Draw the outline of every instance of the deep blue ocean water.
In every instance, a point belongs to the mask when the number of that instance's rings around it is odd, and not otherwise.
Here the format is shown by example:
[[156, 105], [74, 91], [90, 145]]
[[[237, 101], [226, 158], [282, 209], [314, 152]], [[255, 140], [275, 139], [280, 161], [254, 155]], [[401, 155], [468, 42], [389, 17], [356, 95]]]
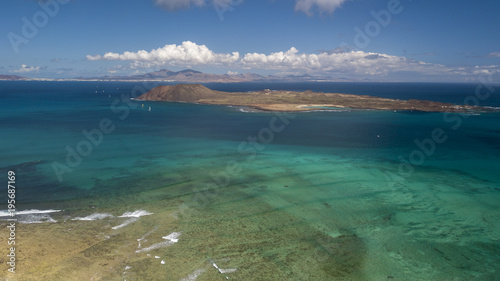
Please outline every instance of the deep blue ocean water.
[[[500, 227], [500, 113], [455, 114], [358, 110], [298, 113], [292, 115], [256, 112], [241, 112], [241, 108], [178, 103], [132, 101], [128, 99], [138, 83], [112, 82], [18, 82], [2, 81], [0, 85], [0, 172], [14, 170], [17, 176], [17, 208], [22, 209], [61, 209], [88, 212], [85, 206], [74, 205], [75, 199], [89, 200], [96, 207], [115, 206], [127, 207], [131, 194], [139, 195], [172, 185], [168, 192], [154, 200], [166, 200], [189, 195], [207, 185], [219, 184], [220, 188], [212, 205], [231, 213], [249, 198], [257, 198], [277, 210], [286, 210], [287, 214], [308, 222], [307, 226], [335, 237], [340, 229], [362, 238], [368, 249], [384, 251], [389, 267], [399, 264], [408, 278], [419, 276], [417, 270], [428, 258], [416, 257], [417, 244], [429, 248], [430, 261], [445, 263], [439, 269], [429, 265], [428, 276], [441, 277], [451, 273], [461, 278], [479, 275], [488, 266], [490, 271], [484, 274], [489, 279], [499, 275]], [[251, 91], [265, 89], [305, 90], [362, 94], [401, 99], [422, 99], [462, 104], [466, 98], [474, 95], [477, 84], [419, 83], [244, 83], [226, 84], [208, 83], [209, 88], [226, 91]], [[249, 137], [259, 137], [259, 132], [268, 127], [273, 116], [287, 119], [283, 130], [266, 136], [266, 143], [249, 144]], [[439, 250], [449, 256], [455, 251], [476, 260], [460, 270], [463, 260], [440, 260], [433, 249], [440, 243], [447, 246]], [[500, 107], [500, 87], [496, 86], [488, 99], [479, 101], [481, 106]], [[237, 163], [242, 170], [227, 178], [222, 176], [227, 163]], [[260, 217], [259, 212], [252, 210], [234, 218]], [[442, 143], [431, 141], [435, 130], [442, 132]], [[113, 131], [96, 133], [103, 121]], [[381, 240], [389, 234], [396, 236], [396, 244]], [[365, 270], [376, 270], [377, 262], [369, 262]], [[95, 145], [84, 133], [91, 132]], [[80, 160], [73, 157], [78, 148]], [[197, 182], [185, 185], [179, 184], [183, 182]], [[100, 201], [92, 198], [107, 198]]]

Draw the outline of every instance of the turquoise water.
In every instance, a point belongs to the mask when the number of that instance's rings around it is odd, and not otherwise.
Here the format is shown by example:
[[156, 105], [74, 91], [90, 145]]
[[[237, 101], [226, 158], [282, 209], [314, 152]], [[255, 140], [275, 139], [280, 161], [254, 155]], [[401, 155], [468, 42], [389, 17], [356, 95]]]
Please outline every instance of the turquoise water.
[[[500, 158], [500, 114], [450, 115], [447, 120], [442, 113], [428, 113], [351, 110], [347, 111], [286, 114], [240, 112], [237, 107], [133, 101], [127, 99], [136, 83], [60, 82], [0, 82], [0, 129], [0, 171], [15, 170], [18, 181], [18, 209], [58, 209], [65, 213], [50, 215], [61, 224], [63, 219], [85, 216], [104, 210], [116, 216], [140, 208], [153, 213], [182, 210], [178, 227], [183, 234], [176, 247], [197, 252], [191, 258], [199, 262], [187, 263], [169, 276], [176, 281], [200, 268], [200, 264], [216, 260], [237, 270], [225, 276], [240, 280], [496, 280], [500, 277], [500, 176], [498, 162]], [[338, 83], [302, 84], [243, 84], [209, 84], [213, 89], [242, 91], [269, 88], [308, 89], [404, 98], [422, 98], [458, 103], [474, 92], [475, 84], [379, 84], [375, 85]], [[93, 134], [95, 145], [81, 131], [101, 130], [102, 139]], [[80, 145], [80, 161], [67, 157], [67, 147], [76, 152]], [[499, 107], [498, 96], [494, 95], [482, 105]], [[443, 131], [441, 144], [431, 141], [435, 130]], [[113, 132], [102, 132], [100, 125], [104, 118]], [[167, 249], [158, 253], [176, 257], [180, 252]], [[273, 117], [280, 130], [270, 130]], [[130, 271], [128, 275], [140, 278], [142, 273]], [[200, 280], [212, 280], [200, 274]]]

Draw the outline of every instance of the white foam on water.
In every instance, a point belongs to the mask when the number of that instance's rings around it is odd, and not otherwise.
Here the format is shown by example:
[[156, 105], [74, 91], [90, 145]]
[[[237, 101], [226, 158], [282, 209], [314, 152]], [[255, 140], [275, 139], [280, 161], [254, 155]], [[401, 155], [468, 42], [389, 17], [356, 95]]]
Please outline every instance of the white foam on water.
[[158, 243], [152, 245], [148, 247], [137, 250], [136, 249], [136, 253], [147, 252], [152, 250], [166, 247], [170, 246], [174, 244], [174, 242], [170, 241], [166, 241]]
[[148, 247], [137, 250], [136, 249], [136, 253], [147, 252], [152, 250], [170, 246], [178, 242], [179, 239], [177, 238], [182, 234], [179, 232], [174, 232], [161, 238], [168, 240], [166, 241], [154, 244]]
[[237, 109], [241, 112], [246, 113], [250, 113], [253, 111], [247, 110], [246, 110], [243, 108], [241, 108]]
[[115, 216], [112, 215], [107, 213], [95, 213], [90, 215], [89, 215], [85, 217], [76, 217], [71, 220], [89, 221], [100, 220], [107, 218], [111, 218]]
[[181, 234], [181, 232], [174, 232], [166, 236], [162, 237], [163, 239], [172, 241], [173, 243], [177, 243], [179, 239], [178, 238]]
[[[228, 273], [232, 273], [238, 270], [236, 269], [223, 269], [218, 267], [216, 263], [212, 263], [212, 266], [217, 269], [219, 273], [224, 274]], [[228, 279], [227, 275], [226, 277], [225, 275], [226, 279]]]
[[121, 224], [117, 226], [112, 227], [112, 229], [118, 229], [128, 225], [136, 221], [141, 217], [143, 216], [152, 215], [153, 213], [140, 209], [132, 212], [126, 212], [124, 213], [120, 216], [117, 217], [122, 218], [130, 218]]
[[[63, 211], [61, 210], [55, 210], [51, 209], [47, 210], [43, 210], [31, 209], [32, 210], [27, 210], [17, 211], [13, 212], [14, 215], [21, 215], [38, 214], [42, 214], [53, 213]], [[10, 212], [7, 210], [0, 210], [0, 217], [9, 217], [11, 216], [11, 212]]]
[[[130, 266], [126, 266], [122, 274], [124, 275], [128, 273], [126, 272], [133, 267]], [[123, 280], [126, 281], [126, 279]]]
[[26, 210], [10, 212], [7, 210], [0, 210], [0, 218], [10, 217], [11, 218], [16, 218], [19, 223], [31, 224], [32, 223], [53, 223], [58, 222], [52, 218], [49, 214], [52, 213], [60, 212], [63, 210], [52, 210], [54, 209], [45, 210], [29, 209], [31, 210]]
[[179, 281], [193, 281], [197, 279], [200, 275], [206, 271], [204, 268], [201, 268], [196, 270], [185, 278], [184, 278]]
[[21, 223], [29, 224], [36, 223], [45, 223], [50, 222], [48, 223], [53, 223], [58, 222], [55, 220], [47, 214], [43, 213], [40, 214], [36, 213], [34, 214], [23, 215], [21, 218], [18, 218], [18, 222]]
[[140, 218], [136, 217], [133, 217], [125, 221], [121, 224], [117, 226], [112, 227], [112, 229], [116, 230], [117, 229], [121, 228], [130, 224], [138, 220]]
[[150, 215], [154, 214], [144, 210], [140, 210], [142, 209], [131, 212], [126, 212], [119, 216], [121, 218], [125, 217], [129, 217], [138, 218], [144, 216]]

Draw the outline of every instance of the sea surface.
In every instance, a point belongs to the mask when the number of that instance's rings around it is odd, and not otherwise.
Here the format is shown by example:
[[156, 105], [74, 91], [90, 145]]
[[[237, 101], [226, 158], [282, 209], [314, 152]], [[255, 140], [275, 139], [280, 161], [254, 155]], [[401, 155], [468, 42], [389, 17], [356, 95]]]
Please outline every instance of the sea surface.
[[[256, 112], [239, 107], [130, 100], [157, 84], [136, 82], [70, 82], [0, 81], [0, 170], [7, 185], [7, 171], [15, 171], [17, 275], [7, 272], [8, 230], [7, 190], [1, 193], [0, 218], [0, 277], [18, 280], [500, 280], [500, 112], [459, 114], [340, 109], [298, 113]], [[359, 94], [401, 99], [421, 99], [460, 104], [476, 102], [481, 106], [500, 107], [500, 85], [483, 87], [480, 100], [476, 94], [478, 84], [433, 83], [262, 83], [204, 84], [209, 88], [225, 91], [250, 91], [266, 89], [305, 90]]]

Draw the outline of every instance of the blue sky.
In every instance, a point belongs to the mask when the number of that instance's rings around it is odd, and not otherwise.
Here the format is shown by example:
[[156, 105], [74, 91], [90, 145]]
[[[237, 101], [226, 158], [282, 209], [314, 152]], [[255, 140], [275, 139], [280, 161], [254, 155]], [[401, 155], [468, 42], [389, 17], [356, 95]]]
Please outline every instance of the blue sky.
[[486, 76], [498, 82], [500, 77], [500, 16], [500, 0], [471, 1], [449, 0], [432, 1], [416, 0], [160, 0], [7, 0], [1, 2], [3, 14], [0, 20], [2, 34], [0, 41], [0, 74], [12, 74], [29, 77], [64, 78], [138, 74], [162, 69], [181, 70], [187, 68], [213, 73], [301, 74], [374, 81], [477, 81], [477, 76]]

